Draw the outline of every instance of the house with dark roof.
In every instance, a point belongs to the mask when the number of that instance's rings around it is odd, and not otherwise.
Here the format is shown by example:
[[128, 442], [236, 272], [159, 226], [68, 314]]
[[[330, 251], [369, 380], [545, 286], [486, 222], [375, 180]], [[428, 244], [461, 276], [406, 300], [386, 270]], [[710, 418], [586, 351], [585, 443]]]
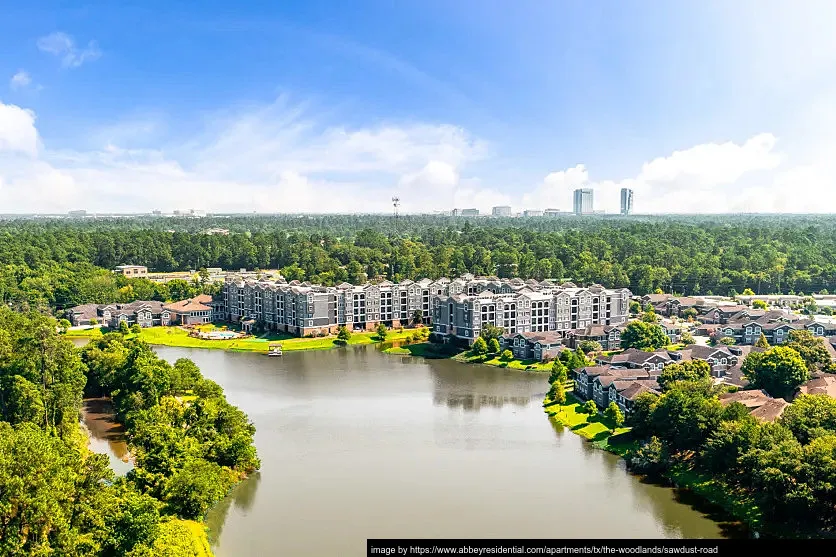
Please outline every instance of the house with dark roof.
[[644, 369], [651, 372], [652, 378], [656, 378], [666, 366], [675, 363], [669, 352], [664, 350], [653, 352], [646, 352], [633, 348], [629, 348], [620, 353], [609, 356], [600, 356], [596, 358], [596, 362], [600, 365], [606, 365], [631, 369]]
[[621, 327], [609, 325], [590, 325], [584, 328], [573, 329], [566, 332], [564, 343], [566, 346], [574, 349], [578, 347], [581, 342], [586, 341], [592, 341], [597, 342], [602, 346], [603, 350], [613, 350], [621, 348]]
[[541, 362], [557, 357], [564, 348], [563, 343], [563, 334], [556, 331], [547, 331], [545, 332], [519, 332], [511, 334], [503, 334], [500, 338], [500, 343], [503, 349], [510, 349], [516, 359], [527, 360], [533, 359]]
[[706, 324], [723, 324], [728, 322], [733, 317], [744, 312], [748, 309], [747, 306], [741, 305], [726, 305], [724, 306], [716, 306], [703, 308], [698, 317], [700, 321]]
[[171, 322], [171, 312], [166, 309], [160, 301], [137, 301], [126, 304], [87, 304], [74, 307], [66, 312], [67, 317], [74, 326], [81, 326], [92, 325], [94, 322], [113, 329], [118, 328], [121, 322], [125, 322], [129, 326], [138, 323], [141, 327], [166, 326]]
[[658, 383], [654, 380], [638, 379], [636, 380], [616, 380], [610, 383], [607, 401], [607, 406], [611, 400], [616, 403], [624, 414], [629, 414], [632, 410], [635, 400], [642, 394], [649, 393], [659, 395], [661, 392]]
[[750, 415], [762, 421], [767, 421], [772, 422], [778, 419], [789, 404], [785, 400], [773, 398], [769, 394], [762, 390], [739, 390], [739, 391], [721, 394], [718, 398], [723, 406], [727, 406], [732, 403], [737, 402], [745, 406], [749, 411]]
[[798, 389], [795, 396], [803, 394], [823, 394], [836, 399], [836, 374], [821, 373], [801, 385]]

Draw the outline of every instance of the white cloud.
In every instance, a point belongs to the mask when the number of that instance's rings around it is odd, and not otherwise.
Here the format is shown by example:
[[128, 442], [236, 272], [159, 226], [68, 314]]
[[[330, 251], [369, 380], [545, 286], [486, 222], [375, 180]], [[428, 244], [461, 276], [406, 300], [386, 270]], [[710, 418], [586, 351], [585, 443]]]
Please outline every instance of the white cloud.
[[[390, 212], [390, 196], [399, 191], [406, 212], [436, 209], [441, 198], [452, 202], [461, 186], [472, 199], [483, 195], [474, 182], [460, 177], [463, 168], [484, 155], [485, 145], [459, 128], [443, 125], [415, 124], [401, 125], [385, 124], [372, 128], [351, 129], [323, 127], [307, 117], [306, 110], [280, 99], [276, 104], [221, 118], [210, 118], [208, 129], [176, 144], [141, 148], [120, 146], [109, 139], [126, 137], [111, 126], [105, 134], [92, 131], [84, 135], [104, 140], [99, 147], [85, 151], [39, 149], [33, 113], [12, 105], [0, 105], [0, 137], [10, 154], [0, 156], [0, 176], [6, 184], [0, 195], [0, 204], [14, 211], [39, 212], [83, 207], [95, 211], [146, 211], [157, 208], [193, 207], [212, 211], [307, 212]], [[37, 158], [21, 165], [21, 152]], [[30, 195], [24, 190], [41, 192], [43, 199]], [[136, 129], [136, 122], [127, 120], [129, 128]], [[11, 150], [18, 154], [17, 160], [11, 161]]]
[[101, 51], [96, 42], [91, 40], [88, 44], [86, 48], [79, 48], [72, 37], [65, 33], [61, 32], [56, 32], [49, 35], [39, 38], [37, 42], [37, 46], [41, 51], [61, 57], [63, 66], [70, 68], [75, 68], [81, 66], [84, 62], [95, 60], [101, 56]]
[[25, 70], [20, 70], [14, 74], [10, 81], [10, 88], [14, 90], [28, 87], [32, 83], [31, 76]]
[[11, 153], [20, 153], [33, 157], [37, 154], [39, 141], [35, 123], [35, 117], [34, 113], [14, 105], [7, 105], [0, 102], [0, 155], [4, 152]]
[[555, 208], [570, 211], [572, 191], [580, 186], [595, 188], [595, 208], [617, 213], [620, 187], [634, 188], [636, 209], [638, 213], [831, 212], [836, 203], [834, 142], [822, 135], [817, 151], [804, 147], [805, 159], [778, 150], [779, 141], [770, 133], [758, 134], [741, 142], [705, 143], [637, 164], [635, 176], [597, 181], [584, 164], [548, 174], [540, 183], [527, 188], [495, 182], [483, 166], [481, 178], [474, 175], [474, 168], [488, 155], [488, 144], [462, 129], [444, 124], [386, 124], [363, 128], [326, 127], [318, 123], [308, 107], [289, 104], [284, 97], [271, 105], [224, 116], [211, 115], [205, 129], [170, 145], [158, 139], [163, 125], [146, 126], [137, 120], [124, 120], [127, 131], [149, 130], [141, 148], [114, 124], [104, 133], [84, 129], [84, 135], [101, 142], [95, 149], [57, 151], [41, 144], [34, 113], [14, 105], [0, 103], [0, 204], [10, 211], [25, 212], [64, 211], [79, 207], [94, 211], [143, 211], [189, 207], [218, 212], [391, 212], [391, 195], [399, 195], [403, 213], [474, 207], [487, 212], [494, 205], [511, 205], [515, 210]]

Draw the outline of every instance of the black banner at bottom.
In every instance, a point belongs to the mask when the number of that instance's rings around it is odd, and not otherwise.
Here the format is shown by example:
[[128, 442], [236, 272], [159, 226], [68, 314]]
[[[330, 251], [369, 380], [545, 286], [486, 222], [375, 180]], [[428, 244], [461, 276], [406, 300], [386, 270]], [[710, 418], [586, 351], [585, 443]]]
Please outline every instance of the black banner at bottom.
[[809, 550], [815, 547], [832, 550], [836, 548], [834, 540], [758, 540], [754, 539], [686, 540], [515, 540], [506, 539], [486, 540], [455, 539], [433, 540], [409, 539], [396, 540], [370, 539], [367, 543], [367, 557], [392, 556], [460, 555], [480, 556], [507, 555], [544, 555], [548, 556], [565, 555], [626, 555], [703, 555], [736, 554], [743, 551], [762, 550], [768, 547], [770, 551], [780, 551], [782, 546], [795, 552]]

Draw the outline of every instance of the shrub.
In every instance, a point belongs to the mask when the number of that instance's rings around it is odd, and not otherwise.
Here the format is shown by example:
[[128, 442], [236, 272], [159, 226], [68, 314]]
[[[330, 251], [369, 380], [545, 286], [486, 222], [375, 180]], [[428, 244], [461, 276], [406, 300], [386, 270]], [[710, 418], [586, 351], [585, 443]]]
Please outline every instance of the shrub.
[[588, 414], [592, 415], [597, 414], [597, 406], [593, 400], [587, 400], [582, 407], [582, 411]]
[[474, 355], [483, 355], [487, 354], [488, 350], [487, 343], [484, 338], [480, 337], [475, 340], [471, 349], [471, 353]]
[[513, 354], [511, 350], [509, 349], [505, 349], [502, 353], [501, 355], [501, 359], [505, 361], [509, 361], [513, 359]]
[[631, 451], [626, 458], [628, 468], [636, 473], [643, 474], [653, 477], [658, 477], [668, 468], [670, 460], [667, 450], [662, 443], [657, 437], [653, 436], [650, 440], [634, 451]]
[[492, 354], [498, 354], [501, 349], [499, 342], [496, 338], [491, 338], [488, 342], [488, 352]]

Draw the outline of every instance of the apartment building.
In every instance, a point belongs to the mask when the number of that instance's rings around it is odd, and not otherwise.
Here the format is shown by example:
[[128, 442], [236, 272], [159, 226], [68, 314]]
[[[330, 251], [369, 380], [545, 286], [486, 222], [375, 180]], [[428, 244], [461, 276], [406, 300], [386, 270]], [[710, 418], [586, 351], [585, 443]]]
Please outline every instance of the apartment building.
[[302, 336], [335, 333], [341, 325], [353, 330], [373, 330], [380, 322], [394, 328], [414, 322], [416, 312], [420, 312], [422, 321], [427, 322], [431, 319], [431, 297], [444, 292], [450, 279], [393, 282], [386, 281], [356, 285], [344, 283], [334, 287], [326, 287], [298, 281], [284, 281], [248, 280], [233, 276], [225, 281], [219, 314], [227, 321], [253, 323], [270, 330], [283, 331]]
[[630, 291], [626, 289], [606, 289], [599, 285], [579, 287], [572, 283], [556, 285], [550, 281], [482, 279], [464, 277], [450, 282], [447, 294], [435, 295], [433, 302], [433, 330], [437, 334], [465, 339], [470, 343], [479, 336], [484, 326], [488, 324], [503, 328], [506, 334], [521, 332], [540, 332], [557, 331], [562, 333], [595, 325], [620, 325], [627, 321], [629, 306]]
[[304, 336], [312, 334], [334, 334], [341, 325], [356, 330], [373, 330], [380, 322], [392, 327], [409, 325], [419, 312], [423, 322], [435, 324], [433, 329], [438, 335], [458, 337], [471, 342], [478, 336], [484, 323], [490, 323], [504, 328], [505, 333], [566, 331], [596, 324], [615, 325], [627, 322], [630, 293], [627, 289], [608, 290], [598, 285], [580, 288], [571, 283], [560, 285], [547, 281], [479, 277], [467, 274], [452, 280], [443, 277], [438, 279], [405, 280], [398, 283], [386, 281], [361, 285], [343, 284], [327, 287], [300, 282], [246, 280], [240, 277], [227, 277], [217, 313], [226, 321], [258, 324], [269, 330], [283, 331]]

